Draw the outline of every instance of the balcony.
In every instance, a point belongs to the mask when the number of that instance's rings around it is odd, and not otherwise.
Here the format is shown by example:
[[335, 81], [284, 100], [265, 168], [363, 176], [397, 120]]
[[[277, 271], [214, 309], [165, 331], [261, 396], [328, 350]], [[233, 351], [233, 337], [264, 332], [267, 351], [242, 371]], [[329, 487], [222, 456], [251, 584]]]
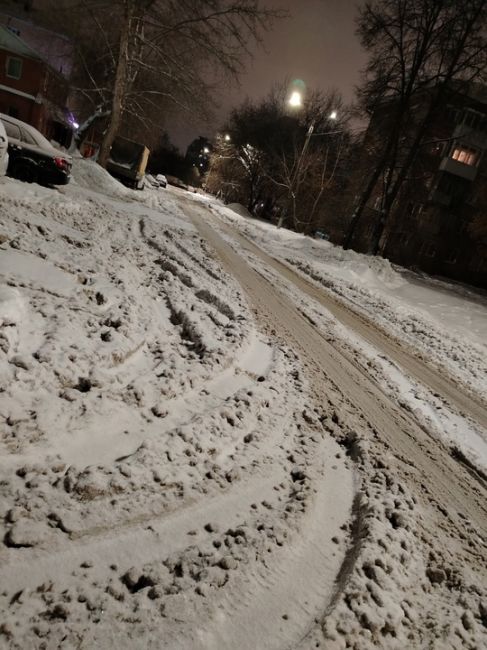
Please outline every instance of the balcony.
[[466, 180], [470, 181], [474, 181], [477, 175], [478, 170], [477, 166], [464, 163], [449, 157], [444, 157], [441, 162], [439, 168], [441, 170], [460, 177]]
[[478, 148], [487, 149], [487, 133], [482, 130], [471, 127], [464, 123], [461, 123], [456, 125], [452, 135], [453, 138]]

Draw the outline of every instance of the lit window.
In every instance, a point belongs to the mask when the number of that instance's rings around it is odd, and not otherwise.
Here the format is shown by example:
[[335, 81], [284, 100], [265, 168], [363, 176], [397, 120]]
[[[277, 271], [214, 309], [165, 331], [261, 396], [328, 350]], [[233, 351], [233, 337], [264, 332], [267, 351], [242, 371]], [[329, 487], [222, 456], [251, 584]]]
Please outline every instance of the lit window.
[[6, 71], [7, 77], [15, 79], [20, 79], [22, 74], [22, 60], [17, 58], [12, 57], [8, 57], [6, 64]]
[[451, 157], [459, 162], [472, 166], [476, 165], [478, 158], [478, 152], [475, 150], [467, 147], [461, 146], [455, 146]]

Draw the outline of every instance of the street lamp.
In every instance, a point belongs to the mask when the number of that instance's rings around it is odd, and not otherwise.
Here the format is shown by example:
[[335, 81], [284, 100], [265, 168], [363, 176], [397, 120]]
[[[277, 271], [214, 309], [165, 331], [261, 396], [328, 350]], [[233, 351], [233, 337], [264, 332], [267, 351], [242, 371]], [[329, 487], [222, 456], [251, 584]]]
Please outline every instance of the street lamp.
[[226, 142], [229, 142], [231, 140], [231, 136], [227, 133], [228, 134], [225, 134], [224, 138]]
[[302, 101], [302, 94], [298, 91], [293, 91], [288, 101], [289, 105], [294, 108], [301, 108], [303, 104]]
[[[278, 228], [282, 227], [285, 218], [294, 193], [294, 186], [298, 179], [303, 159], [314, 131], [316, 120], [316, 115], [312, 120], [308, 129], [304, 143], [296, 165], [290, 179], [289, 188], [289, 200], [283, 213], [279, 218], [277, 226]], [[302, 93], [298, 91], [293, 91], [288, 101], [289, 105], [294, 108], [303, 108]], [[336, 110], [332, 110], [329, 115], [329, 119], [334, 121], [337, 119], [338, 115]], [[319, 133], [315, 135], [328, 135]]]

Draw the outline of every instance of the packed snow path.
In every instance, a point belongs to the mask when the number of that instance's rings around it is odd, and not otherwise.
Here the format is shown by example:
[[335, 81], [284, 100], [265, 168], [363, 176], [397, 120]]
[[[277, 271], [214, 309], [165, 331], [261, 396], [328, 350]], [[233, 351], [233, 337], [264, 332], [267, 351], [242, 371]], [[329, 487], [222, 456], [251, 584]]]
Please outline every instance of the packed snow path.
[[[439, 378], [413, 354], [336, 301], [298, 266], [294, 272], [240, 235], [219, 204], [178, 191], [134, 193], [124, 189], [93, 164], [80, 162], [75, 167], [76, 183], [59, 193], [5, 179], [0, 189], [0, 272], [1, 436], [0, 487], [3, 545], [0, 549], [0, 648], [71, 648], [266, 649], [478, 648], [486, 644], [486, 515], [484, 411], [474, 388], [462, 391], [455, 379]], [[480, 376], [486, 365], [471, 345], [468, 372]]]
[[289, 280], [298, 290], [307, 295], [320, 304], [343, 324], [371, 344], [380, 350], [401, 367], [404, 371], [442, 396], [445, 402], [454, 405], [463, 415], [471, 417], [482, 427], [487, 431], [487, 401], [480, 396], [466, 392], [464, 388], [460, 387], [446, 374], [441, 374], [426, 363], [424, 358], [419, 359], [409, 351], [404, 349], [401, 343], [387, 336], [360, 314], [351, 310], [337, 299], [321, 290], [284, 264], [267, 254], [248, 239], [226, 226], [224, 232], [231, 235], [243, 250], [258, 256], [263, 264], [267, 267], [275, 269], [285, 280]]
[[[267, 330], [272, 332], [292, 347], [303, 358], [314, 387], [315, 399], [327, 394], [321, 378], [324, 374], [348, 403], [358, 409], [370, 428], [376, 431], [379, 437], [412, 464], [418, 471], [418, 479], [429, 487], [431, 492], [441, 494], [442, 505], [450, 511], [468, 513], [480, 531], [487, 534], [487, 502], [479, 495], [479, 485], [486, 485], [480, 474], [473, 475], [458, 464], [441, 444], [435, 445], [426, 431], [422, 430], [411, 417], [390, 401], [362, 369], [339, 352], [325, 339], [316, 326], [303, 316], [293, 304], [267, 280], [249, 266], [209, 225], [209, 220], [195, 219], [197, 227], [219, 254], [228, 271], [234, 275], [245, 289], [256, 312], [257, 317], [263, 320]], [[442, 386], [447, 385], [449, 397], [456, 403], [470, 406], [480, 422], [487, 422], [486, 411], [448, 383], [435, 378], [429, 370], [426, 378], [431, 380], [433, 390], [439, 391]], [[252, 253], [258, 255], [265, 266], [272, 266], [282, 273], [282, 265], [277, 264], [269, 256], [252, 246]], [[302, 287], [306, 282], [288, 270], [285, 277]], [[354, 324], [353, 316], [349, 313], [348, 321], [354, 329], [362, 331], [362, 322], [358, 319]], [[463, 516], [456, 523], [459, 531], [463, 529]], [[375, 342], [380, 345], [382, 340], [376, 337]], [[313, 289], [308, 285], [307, 290]]]

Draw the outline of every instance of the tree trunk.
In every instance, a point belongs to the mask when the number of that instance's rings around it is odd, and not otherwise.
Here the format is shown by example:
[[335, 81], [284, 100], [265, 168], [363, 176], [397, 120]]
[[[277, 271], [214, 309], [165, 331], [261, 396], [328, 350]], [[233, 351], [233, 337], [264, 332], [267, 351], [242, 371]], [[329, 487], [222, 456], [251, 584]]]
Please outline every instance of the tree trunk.
[[422, 121], [419, 125], [413, 142], [410, 147], [404, 162], [398, 172], [396, 179], [385, 195], [381, 217], [374, 232], [373, 245], [373, 254], [375, 255], [384, 253], [385, 243], [383, 240], [384, 231], [394, 204], [404, 182], [413, 164], [419, 149], [422, 140], [425, 135], [437, 108], [440, 104], [444, 86], [440, 86], [431, 101], [430, 105], [426, 114]]
[[369, 179], [367, 185], [361, 194], [359, 202], [353, 212], [350, 224], [343, 243], [343, 248], [346, 249], [350, 248], [351, 244], [358, 222], [375, 187], [387, 163], [392, 150], [399, 135], [400, 124], [402, 123], [403, 115], [403, 110], [401, 105], [394, 123], [383, 153], [376, 165], [372, 174]]
[[120, 126], [122, 116], [125, 93], [127, 84], [128, 66], [128, 53], [131, 27], [133, 12], [133, 4], [132, 0], [126, 0], [124, 13], [120, 36], [120, 43], [117, 63], [110, 119], [109, 124], [99, 151], [98, 162], [102, 167], [106, 167], [109, 157], [111, 148]]

